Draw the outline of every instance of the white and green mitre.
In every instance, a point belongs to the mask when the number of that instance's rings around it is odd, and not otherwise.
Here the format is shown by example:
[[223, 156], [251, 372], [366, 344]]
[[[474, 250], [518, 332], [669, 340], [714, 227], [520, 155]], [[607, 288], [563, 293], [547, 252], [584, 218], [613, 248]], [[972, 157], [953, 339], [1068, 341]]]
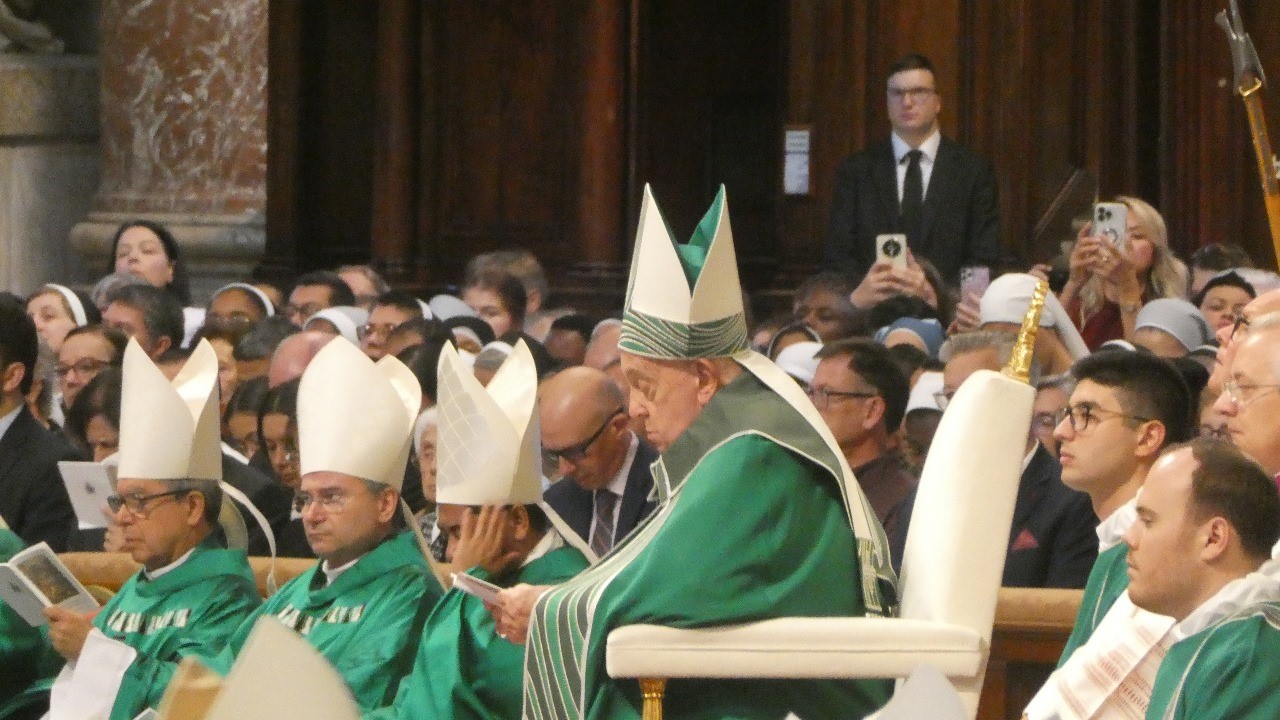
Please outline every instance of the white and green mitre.
[[723, 186], [687, 244], [676, 244], [653, 198], [650, 188], [645, 185], [621, 331], [620, 348], [634, 354], [656, 358], [704, 358], [729, 356], [748, 348], [747, 329], [734, 246]]
[[537, 375], [532, 355], [524, 341], [520, 339], [486, 387], [482, 386], [451, 344], [444, 346], [438, 365], [437, 503], [474, 506], [536, 504], [541, 500], [540, 437], [536, 407]]

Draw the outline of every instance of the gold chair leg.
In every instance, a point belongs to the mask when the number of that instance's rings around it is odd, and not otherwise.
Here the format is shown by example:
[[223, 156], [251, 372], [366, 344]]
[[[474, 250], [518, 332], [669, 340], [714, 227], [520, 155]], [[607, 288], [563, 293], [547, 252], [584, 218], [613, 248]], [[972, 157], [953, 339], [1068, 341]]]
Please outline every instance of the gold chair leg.
[[663, 714], [662, 704], [665, 692], [666, 680], [662, 678], [641, 678], [639, 682], [643, 699], [643, 713], [642, 720], [662, 720]]

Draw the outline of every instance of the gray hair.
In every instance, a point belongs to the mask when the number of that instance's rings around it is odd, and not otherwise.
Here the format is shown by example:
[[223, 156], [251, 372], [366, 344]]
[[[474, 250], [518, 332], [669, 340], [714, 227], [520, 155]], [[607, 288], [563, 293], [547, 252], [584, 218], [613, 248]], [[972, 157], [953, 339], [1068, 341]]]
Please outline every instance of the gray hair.
[[183, 478], [167, 481], [173, 491], [198, 492], [204, 497], [205, 505], [203, 517], [212, 527], [217, 527], [221, 510], [223, 493], [218, 480]]
[[1075, 378], [1068, 372], [1059, 374], [1046, 376], [1039, 379], [1035, 384], [1035, 389], [1039, 391], [1047, 389], [1059, 389], [1069, 395], [1073, 392], [1076, 384]]
[[236, 360], [249, 361], [267, 359], [271, 358], [279, 344], [286, 338], [300, 331], [282, 312], [278, 314], [260, 319], [241, 339], [234, 348], [233, 355]]
[[[939, 358], [945, 363], [960, 355], [992, 349], [996, 350], [997, 360], [1001, 367], [1007, 366], [1012, 356], [1017, 340], [1017, 334], [998, 331], [980, 331], [957, 334], [949, 338], [940, 349]], [[1030, 372], [1030, 382], [1034, 387], [1039, 381], [1042, 373], [1039, 360], [1033, 360]]]
[[391, 290], [390, 286], [385, 279], [368, 265], [344, 265], [336, 268], [335, 273], [340, 275], [346, 272], [351, 272], [361, 275], [371, 283], [377, 295], [381, 295]]

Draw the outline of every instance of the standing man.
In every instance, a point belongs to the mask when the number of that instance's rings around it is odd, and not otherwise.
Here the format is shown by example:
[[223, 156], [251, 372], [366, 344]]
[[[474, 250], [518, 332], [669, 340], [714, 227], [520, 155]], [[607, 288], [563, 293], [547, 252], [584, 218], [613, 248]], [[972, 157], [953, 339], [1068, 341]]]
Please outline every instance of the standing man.
[[601, 371], [582, 366], [564, 370], [541, 384], [539, 408], [544, 458], [554, 459], [563, 478], [546, 491], [545, 500], [591, 548], [597, 558], [604, 556], [651, 512], [654, 505], [648, 500], [653, 483], [649, 467], [658, 455], [651, 445], [640, 440], [630, 428], [624, 396], [612, 379]]
[[[749, 350], [742, 296], [723, 188], [687, 245], [676, 246], [646, 187], [641, 213], [620, 344], [632, 415], [645, 419], [647, 438], [663, 453], [652, 469], [661, 504], [655, 515], [594, 567], [550, 590], [522, 584], [501, 592], [494, 608], [500, 633], [518, 641], [526, 638], [524, 718], [640, 719], [640, 698], [633, 683], [610, 679], [605, 666], [606, 636], [615, 627], [646, 622], [681, 627], [713, 626], [784, 616], [856, 616], [893, 614], [896, 585], [883, 532], [828, 429], [796, 383], [773, 363]], [[742, 680], [675, 683], [667, 695], [675, 717], [779, 718], [791, 711], [802, 717], [861, 717], [885, 702], [890, 686], [881, 680], [767, 682]]]
[[961, 266], [973, 265], [994, 266], [1001, 256], [997, 208], [997, 186], [991, 162], [940, 134], [937, 118], [942, 107], [932, 63], [921, 54], [910, 54], [897, 61], [890, 69], [887, 86], [887, 110], [893, 130], [891, 137], [847, 158], [838, 169], [826, 245], [827, 262], [859, 280], [871, 269], [876, 257], [876, 235], [905, 232], [913, 254], [930, 259], [947, 283], [956, 284]]

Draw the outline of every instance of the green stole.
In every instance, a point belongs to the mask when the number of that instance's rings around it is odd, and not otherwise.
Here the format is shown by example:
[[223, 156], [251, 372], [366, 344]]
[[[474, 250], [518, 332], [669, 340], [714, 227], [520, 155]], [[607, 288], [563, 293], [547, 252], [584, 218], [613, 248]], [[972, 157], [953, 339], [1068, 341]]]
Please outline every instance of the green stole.
[[1280, 600], [1247, 606], [1201, 631], [1174, 644], [1161, 663], [1153, 688], [1146, 720], [1229, 718], [1233, 720], [1273, 720], [1280, 717], [1280, 693], [1274, 688], [1280, 673]]
[[442, 593], [411, 532], [400, 531], [382, 542], [329, 585], [320, 563], [287, 583], [238, 628], [226, 651], [210, 664], [225, 675], [260, 615], [271, 615], [300, 634], [335, 666], [350, 688], [359, 706], [365, 711], [391, 704], [401, 680], [410, 670], [426, 616]]
[[1128, 544], [1121, 542], [1098, 555], [1087, 582], [1073, 628], [1058, 662], [1058, 668], [1081, 646], [1085, 644], [1116, 600], [1128, 587], [1127, 558]]
[[179, 566], [151, 581], [141, 571], [131, 577], [94, 618], [94, 625], [108, 637], [122, 642], [137, 650], [138, 655], [126, 673], [111, 713], [112, 720], [129, 720], [144, 709], [158, 703], [179, 661], [186, 656], [219, 652], [241, 622], [261, 604], [254, 577], [243, 551], [220, 548], [211, 537], [194, 549], [192, 555]]
[[[860, 490], [841, 469], [842, 459], [803, 414], [752, 369], [718, 391], [694, 422], [651, 467], [661, 503], [656, 512], [597, 565], [541, 597], [533, 612], [525, 661], [525, 719], [638, 716], [638, 691], [612, 682], [604, 672], [604, 645], [609, 631], [620, 625], [646, 622], [677, 627], [699, 627], [789, 615], [824, 616], [888, 615], [894, 611], [894, 577], [887, 563], [883, 532], [872, 515], [870, 540], [854, 536], [851, 518], [871, 513]], [[814, 684], [808, 694], [822, 711], [868, 712], [887, 699], [887, 685], [877, 682], [835, 687]], [[768, 691], [751, 696], [748, 712], [770, 713]], [[751, 692], [734, 699], [712, 691], [698, 693], [709, 702], [741, 703]], [[747, 690], [762, 690], [768, 683], [755, 683]], [[788, 695], [773, 688], [775, 700]]]
[[[0, 707], [14, 697], [39, 676], [40, 660], [45, 641], [42, 633], [48, 626], [32, 627], [7, 605], [0, 600], [0, 668], [5, 668], [0, 674]], [[18, 536], [8, 529], [0, 529], [0, 561], [6, 561], [25, 547]]]

